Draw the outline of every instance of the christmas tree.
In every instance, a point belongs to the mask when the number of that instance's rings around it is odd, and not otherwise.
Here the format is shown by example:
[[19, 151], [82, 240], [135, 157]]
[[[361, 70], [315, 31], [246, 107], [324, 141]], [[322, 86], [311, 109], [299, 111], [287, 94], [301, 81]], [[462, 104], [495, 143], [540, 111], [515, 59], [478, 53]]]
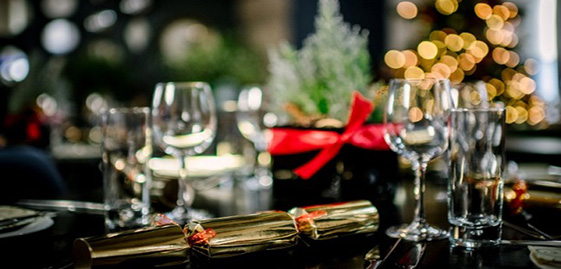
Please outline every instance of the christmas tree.
[[521, 22], [520, 10], [514, 3], [495, 0], [482, 1], [454, 0], [430, 0], [418, 5], [409, 1], [401, 1], [396, 6], [396, 11], [401, 18], [408, 20], [419, 20], [419, 22], [429, 26], [423, 38], [414, 48], [407, 50], [389, 50], [385, 55], [384, 61], [390, 71], [391, 76], [409, 78], [449, 78], [454, 85], [471, 80], [483, 80], [485, 84], [489, 100], [495, 103], [503, 103], [507, 112], [507, 123], [512, 124], [545, 127], [545, 103], [535, 95], [536, 83], [532, 77], [537, 73], [537, 62], [532, 59], [523, 60], [516, 51], [519, 40], [515, 29]]

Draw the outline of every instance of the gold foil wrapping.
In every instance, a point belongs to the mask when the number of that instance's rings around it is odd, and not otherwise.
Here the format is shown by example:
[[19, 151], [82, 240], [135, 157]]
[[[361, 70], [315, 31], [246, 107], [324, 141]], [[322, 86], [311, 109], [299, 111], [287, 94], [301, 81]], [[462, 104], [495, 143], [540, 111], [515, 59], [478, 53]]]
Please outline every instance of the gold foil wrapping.
[[170, 263], [174, 261], [187, 261], [191, 250], [210, 258], [226, 258], [255, 252], [288, 248], [296, 246], [300, 235], [316, 240], [330, 239], [354, 234], [373, 233], [377, 231], [379, 226], [379, 217], [377, 209], [368, 201], [364, 200], [350, 202], [295, 208], [289, 212], [277, 211], [193, 221], [185, 226], [183, 230], [176, 224], [168, 224], [117, 233], [108, 234], [104, 236], [78, 239], [74, 242], [74, 264], [76, 268], [88, 268], [99, 265], [111, 265], [147, 259]]
[[73, 248], [74, 264], [75, 268], [89, 268], [93, 266], [118, 264], [126, 261], [138, 259], [149, 259], [170, 261], [177, 260], [184, 260], [188, 259], [188, 245], [181, 227], [175, 224], [166, 224], [168, 225], [150, 227], [116, 233], [111, 233], [103, 236], [86, 238], [79, 238], [75, 240]]
[[193, 250], [210, 258], [220, 258], [236, 256], [248, 253], [268, 250], [272, 250], [292, 247], [297, 244], [298, 231], [296, 227], [292, 216], [285, 212], [266, 212], [247, 215], [227, 217], [205, 220], [191, 222], [186, 227], [186, 234], [189, 239], [196, 238], [200, 238], [194, 242], [190, 243]]
[[377, 231], [379, 226], [379, 215], [377, 209], [368, 201], [362, 200], [348, 202], [305, 207], [301, 207], [293, 208], [288, 212], [294, 216], [300, 233], [311, 239], [318, 240], [330, 239], [343, 236], [362, 233], [372, 233]]

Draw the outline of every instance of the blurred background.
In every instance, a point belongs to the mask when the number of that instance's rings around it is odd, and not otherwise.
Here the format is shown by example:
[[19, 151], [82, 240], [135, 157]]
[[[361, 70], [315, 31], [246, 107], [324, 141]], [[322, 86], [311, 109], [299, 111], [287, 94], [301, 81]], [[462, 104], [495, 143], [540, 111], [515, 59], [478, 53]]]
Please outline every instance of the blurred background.
[[[235, 101], [241, 86], [251, 84], [265, 84], [268, 78], [268, 51], [285, 41], [300, 49], [308, 35], [314, 31], [314, 19], [318, 6], [316, 0], [171, 0], [165, 1], [143, 0], [37, 0], [0, 0], [0, 146], [25, 145], [41, 150], [54, 160], [61, 175], [70, 185], [86, 189], [99, 183], [102, 177], [99, 168], [101, 133], [99, 126], [100, 113], [104, 108], [119, 106], [149, 106], [155, 83], [163, 81], [203, 80], [212, 84], [223, 129], [235, 119], [227, 114], [236, 110]], [[472, 1], [440, 0], [435, 1], [363, 0], [346, 0], [339, 3], [345, 21], [368, 31], [368, 45], [373, 82], [385, 82], [392, 76], [407, 76], [406, 70], [412, 66], [419, 66], [428, 73], [437, 63], [426, 58], [420, 41], [429, 40], [438, 51], [454, 55], [455, 72], [447, 68], [447, 76], [458, 81], [476, 79], [484, 80], [493, 96], [506, 105], [512, 132], [523, 137], [548, 137], [552, 142], [511, 140], [510, 149], [522, 160], [544, 148], [547, 156], [561, 154], [561, 142], [557, 141], [559, 117], [560, 71], [558, 57], [561, 47], [558, 41], [561, 5], [555, 0]], [[448, 37], [453, 35], [467, 42], [472, 36], [483, 43], [483, 47], [460, 54]], [[400, 61], [413, 54], [414, 63]]]

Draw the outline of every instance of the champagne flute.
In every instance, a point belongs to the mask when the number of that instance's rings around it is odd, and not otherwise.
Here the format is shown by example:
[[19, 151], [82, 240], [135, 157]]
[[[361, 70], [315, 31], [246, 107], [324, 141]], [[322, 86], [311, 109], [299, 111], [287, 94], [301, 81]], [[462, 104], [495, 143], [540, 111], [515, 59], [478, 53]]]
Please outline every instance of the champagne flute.
[[384, 136], [391, 149], [411, 161], [415, 176], [414, 193], [416, 202], [413, 221], [409, 224], [405, 224], [388, 228], [385, 233], [391, 237], [414, 241], [427, 241], [441, 239], [448, 237], [448, 232], [431, 226], [426, 221], [424, 204], [425, 176], [428, 161], [441, 154], [447, 149], [448, 141], [448, 117], [452, 102], [450, 98], [450, 82], [446, 80], [424, 79], [419, 80], [391, 79], [389, 89], [389, 93], [384, 113]]
[[184, 223], [194, 218], [201, 218], [205, 216], [198, 216], [191, 207], [195, 195], [194, 190], [187, 178], [186, 163], [186, 158], [201, 153], [208, 148], [216, 135], [217, 121], [214, 101], [210, 86], [204, 82], [168, 82], [166, 83], [158, 83], [155, 88], [152, 107], [152, 124], [155, 142], [166, 152], [179, 160], [180, 166], [178, 184], [178, 196], [176, 207], [170, 212], [169, 217], [178, 222]]

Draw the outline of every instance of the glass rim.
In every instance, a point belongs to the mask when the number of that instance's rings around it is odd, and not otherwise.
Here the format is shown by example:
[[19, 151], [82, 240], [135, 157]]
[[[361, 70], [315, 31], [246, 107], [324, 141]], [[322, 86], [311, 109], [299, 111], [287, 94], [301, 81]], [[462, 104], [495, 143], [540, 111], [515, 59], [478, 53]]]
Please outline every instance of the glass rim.
[[450, 82], [451, 81], [447, 78], [414, 78], [410, 79], [404, 78], [391, 78], [390, 81], [406, 82], [407, 81], [417, 82], [422, 81], [446, 81]]
[[155, 85], [173, 85], [187, 87], [195, 87], [199, 86], [206, 87], [210, 87], [210, 85], [208, 82], [204, 81], [170, 81], [166, 82], [159, 82]]
[[131, 113], [150, 113], [150, 108], [146, 106], [141, 106], [143, 107], [137, 106], [133, 107], [115, 107], [107, 108], [104, 112], [111, 114], [122, 113], [122, 114]]
[[451, 108], [450, 111], [453, 112], [503, 112], [507, 109], [504, 107], [489, 107], [487, 108]]

